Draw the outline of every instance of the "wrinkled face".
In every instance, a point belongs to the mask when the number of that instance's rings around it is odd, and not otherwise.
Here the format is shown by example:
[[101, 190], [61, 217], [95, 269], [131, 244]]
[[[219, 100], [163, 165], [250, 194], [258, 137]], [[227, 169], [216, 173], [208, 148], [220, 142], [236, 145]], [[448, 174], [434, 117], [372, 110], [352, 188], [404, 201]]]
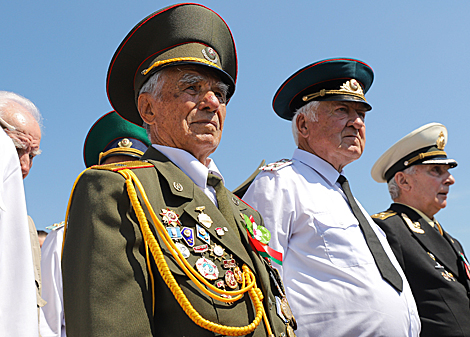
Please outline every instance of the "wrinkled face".
[[[215, 151], [221, 139], [226, 112], [226, 98], [227, 86], [220, 81], [213, 73], [201, 66], [179, 66], [167, 69], [162, 75], [163, 85], [159, 94], [156, 98], [147, 93], [147, 99], [151, 105], [146, 107], [151, 109], [154, 114], [151, 120], [146, 120], [145, 115], [140, 111], [142, 117], [151, 127], [151, 138], [152, 143], [183, 149], [192, 154], [204, 164], [208, 156]], [[139, 96], [139, 109], [144, 110], [140, 104]]]
[[447, 195], [449, 192], [450, 185], [454, 184], [455, 180], [449, 171], [450, 165], [435, 165], [429, 164], [427, 165], [416, 165], [416, 171], [414, 174], [408, 175], [410, 187], [410, 197], [416, 202], [412, 206], [418, 209], [427, 215], [432, 219], [434, 215], [441, 209], [446, 207], [447, 203]]
[[309, 126], [314, 131], [309, 133], [307, 141], [309, 146], [315, 154], [330, 163], [339, 171], [346, 165], [362, 156], [365, 144], [365, 116], [367, 109], [366, 104], [354, 102], [321, 101], [317, 110], [317, 121], [308, 121]]
[[21, 106], [14, 102], [10, 102], [4, 109], [4, 120], [16, 128], [15, 131], [6, 130], [7, 134], [12, 138], [18, 153], [23, 179], [28, 175], [33, 163], [33, 158], [41, 152], [39, 148], [40, 144], [41, 136], [40, 128], [37, 122], [31, 114]]

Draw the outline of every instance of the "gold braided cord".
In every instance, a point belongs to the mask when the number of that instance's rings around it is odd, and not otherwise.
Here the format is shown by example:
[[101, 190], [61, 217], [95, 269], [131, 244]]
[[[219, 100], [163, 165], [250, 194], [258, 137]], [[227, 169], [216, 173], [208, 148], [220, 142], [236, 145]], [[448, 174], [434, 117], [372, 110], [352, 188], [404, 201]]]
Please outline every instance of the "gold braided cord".
[[425, 158], [430, 156], [445, 155], [445, 156], [447, 155], [445, 151], [429, 151], [431, 152], [421, 153], [418, 155], [405, 162], [405, 166], [407, 166], [414, 162], [418, 160], [421, 160]]
[[101, 152], [99, 155], [99, 158], [98, 163], [101, 163], [102, 158], [110, 154], [117, 152], [123, 153], [124, 152], [136, 154], [136, 155], [141, 156], [143, 155], [143, 152], [139, 150], [134, 148], [119, 147], [117, 148], [113, 148], [105, 152]]
[[149, 248], [147, 242], [145, 242], [146, 258], [147, 266], [148, 268], [151, 281], [152, 293], [152, 315], [154, 315], [155, 303], [155, 289], [153, 271], [152, 273], [151, 267], [149, 253]]
[[[132, 171], [127, 169], [119, 171], [126, 179], [126, 185], [128, 190], [128, 194], [134, 209], [140, 225], [144, 241], [149, 244], [150, 250], [155, 260], [158, 269], [162, 277], [177, 301], [188, 316], [194, 323], [203, 328], [219, 334], [233, 336], [240, 336], [248, 334], [254, 331], [261, 321], [262, 316], [267, 323], [268, 335], [272, 334], [264, 309], [262, 301], [263, 297], [261, 290], [253, 285], [256, 283], [255, 276], [246, 265], [242, 265], [244, 282], [253, 286], [246, 288], [255, 307], [256, 316], [252, 323], [243, 327], [233, 327], [218, 324], [205, 319], [196, 311], [189, 301], [170, 271], [159, 245], [150, 229], [144, 212], [138, 200], [135, 188], [132, 181], [137, 185], [147, 207], [148, 200], [140, 182]], [[162, 225], [155, 215], [156, 223], [156, 227], [160, 235]], [[203, 286], [188, 274], [187, 274], [195, 283], [199, 289], [204, 290]], [[149, 210], [153, 220], [154, 216], [153, 209], [149, 206]], [[164, 243], [168, 246], [167, 240], [171, 240], [169, 237], [164, 239]], [[179, 265], [182, 267], [181, 262], [177, 259]], [[168, 234], [164, 230], [164, 234]], [[175, 256], [171, 248], [173, 256]]]
[[205, 64], [221, 69], [221, 67], [214, 63], [206, 60], [204, 59], [193, 57], [178, 57], [180, 58], [175, 58], [164, 60], [154, 62], [150, 67], [146, 69], [141, 72], [142, 75], [146, 75], [153, 69], [166, 64], [176, 62], [184, 62], [184, 61], [201, 63]]
[[86, 171], [90, 169], [91, 168], [87, 168], [79, 174], [74, 183], [72, 189], [69, 199], [66, 211], [64, 226], [63, 240], [62, 245], [61, 257], [62, 257], [65, 240], [67, 227], [68, 223], [69, 212], [71, 204], [73, 193], [78, 182], [80, 178]]
[[343, 90], [327, 90], [323, 89], [319, 91], [320, 92], [310, 94], [302, 97], [302, 101], [306, 102], [315, 98], [324, 96], [327, 94], [336, 94], [349, 95], [354, 96], [360, 98], [366, 102], [367, 102], [364, 95], [359, 94]]
[[140, 182], [133, 172], [129, 170], [129, 173], [140, 191], [152, 219], [155, 222], [158, 233], [163, 240], [166, 246], [170, 251], [180, 267], [181, 267], [188, 277], [189, 277], [198, 285], [198, 280], [214, 292], [228, 296], [236, 296], [231, 298], [220, 297], [208, 291], [201, 284], [201, 290], [211, 297], [222, 302], [231, 303], [241, 299], [242, 295], [248, 291], [251, 287], [255, 286], [256, 282], [255, 279], [245, 287], [245, 283], [242, 283], [241, 289], [237, 291], [225, 291], [214, 286], [204, 278], [188, 263], [167, 233], [164, 227], [156, 216], [145, 193], [144, 189]]

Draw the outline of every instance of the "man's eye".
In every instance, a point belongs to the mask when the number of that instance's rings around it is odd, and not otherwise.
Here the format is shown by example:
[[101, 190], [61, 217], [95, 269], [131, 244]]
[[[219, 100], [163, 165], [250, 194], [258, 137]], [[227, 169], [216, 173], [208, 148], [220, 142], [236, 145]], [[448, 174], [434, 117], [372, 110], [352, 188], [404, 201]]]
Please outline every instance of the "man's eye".
[[224, 103], [226, 102], [226, 98], [224, 94], [220, 92], [214, 92], [215, 95], [218, 99], [220, 103]]

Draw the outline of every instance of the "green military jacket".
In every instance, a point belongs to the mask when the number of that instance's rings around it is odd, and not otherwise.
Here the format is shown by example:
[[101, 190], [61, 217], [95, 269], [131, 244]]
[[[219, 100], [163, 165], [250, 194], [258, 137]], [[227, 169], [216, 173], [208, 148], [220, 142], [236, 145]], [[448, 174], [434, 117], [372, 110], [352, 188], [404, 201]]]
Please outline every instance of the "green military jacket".
[[[195, 324], [182, 309], [160, 275], [152, 255], [148, 259], [140, 227], [126, 189], [124, 177], [117, 172], [100, 169], [89, 169], [80, 176], [72, 194], [62, 260], [66, 327], [68, 336], [211, 336], [218, 335]], [[235, 233], [218, 209], [210, 200], [176, 165], [151, 146], [142, 158], [150, 167], [132, 169], [143, 185], [154, 211], [163, 223], [163, 210], [170, 210], [177, 214], [180, 225], [194, 230], [194, 246], [201, 246], [208, 243], [197, 237], [197, 226], [201, 226], [196, 208], [204, 206], [204, 212], [214, 221], [210, 228], [204, 227], [210, 238], [209, 250], [204, 253], [197, 253], [189, 246], [190, 255], [186, 260], [193, 266], [203, 256], [213, 261], [219, 271], [219, 277], [214, 284], [222, 280], [225, 271], [223, 260], [235, 259], [237, 265], [246, 264], [255, 274], [258, 286], [264, 294], [264, 307], [274, 336], [285, 336], [287, 324], [277, 313], [276, 297], [282, 297], [282, 288], [270, 274], [270, 268], [250, 247], [244, 223], [240, 213], [252, 216], [257, 224], [263, 225], [261, 215], [227, 191], [240, 237]], [[159, 236], [155, 235], [174, 277], [194, 308], [208, 321], [230, 326], [246, 326], [255, 318], [254, 307], [248, 295], [233, 304], [218, 302], [202, 292], [183, 272], [169, 252]], [[249, 336], [267, 336], [266, 328], [263, 321]], [[216, 256], [213, 251], [214, 243], [224, 248], [223, 257]], [[216, 228], [228, 229], [222, 236], [216, 233]], [[150, 227], [155, 234], [155, 226], [147, 213]], [[138, 193], [141, 204], [143, 196]]]

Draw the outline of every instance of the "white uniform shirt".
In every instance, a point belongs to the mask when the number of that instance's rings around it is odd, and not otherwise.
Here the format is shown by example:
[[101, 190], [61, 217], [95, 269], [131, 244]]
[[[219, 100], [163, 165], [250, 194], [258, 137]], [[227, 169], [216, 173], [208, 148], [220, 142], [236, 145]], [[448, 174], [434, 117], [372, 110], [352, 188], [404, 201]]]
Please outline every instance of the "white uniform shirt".
[[385, 235], [360, 206], [383, 246], [388, 256], [404, 281], [403, 292], [399, 293], [381, 277], [357, 221], [337, 180], [339, 173], [328, 163], [313, 154], [297, 149], [294, 153], [292, 164], [271, 172], [267, 171], [261, 172], [248, 190], [243, 199], [261, 213], [272, 236], [270, 246], [283, 253], [283, 266], [279, 267], [286, 289], [287, 297], [298, 323], [297, 337], [314, 336], [419, 336], [420, 323], [415, 302], [408, 283], [386, 239]]
[[223, 177], [219, 171], [213, 160], [209, 158], [209, 165], [206, 166], [196, 159], [193, 155], [186, 151], [181, 149], [159, 145], [153, 144], [152, 146], [163, 154], [169, 159], [185, 173], [213, 202], [218, 207], [215, 190], [212, 186], [207, 185], [207, 178], [209, 173], [215, 174], [221, 178], [223, 183], [225, 183]]
[[47, 303], [41, 308], [40, 331], [42, 337], [66, 337], [63, 303], [63, 291], [61, 265], [61, 256], [63, 239], [64, 227], [59, 228], [51, 231], [46, 238], [41, 249], [42, 257], [41, 261], [42, 283], [42, 297]]
[[22, 175], [17, 152], [10, 137], [2, 130], [0, 132], [0, 268], [0, 335], [5, 336], [25, 337], [38, 336], [38, 318], [36, 289], [31, 246]]

